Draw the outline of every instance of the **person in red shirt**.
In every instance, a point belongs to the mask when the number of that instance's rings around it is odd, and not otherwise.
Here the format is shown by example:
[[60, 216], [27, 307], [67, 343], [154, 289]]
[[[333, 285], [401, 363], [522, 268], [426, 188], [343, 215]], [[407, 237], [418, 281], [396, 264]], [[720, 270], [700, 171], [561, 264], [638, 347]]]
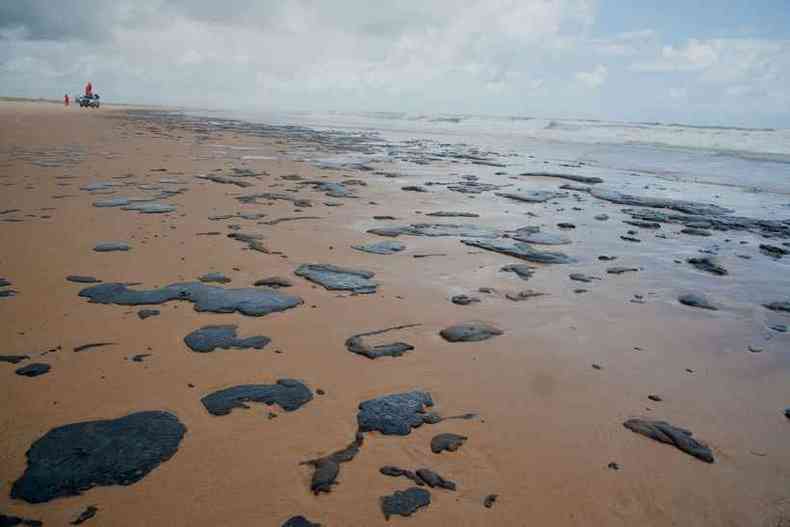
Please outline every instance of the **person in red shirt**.
[[85, 87], [85, 96], [88, 97], [92, 97], [92, 83], [90, 82], [88, 82]]
[[69, 106], [70, 102], [70, 100], [68, 94], [65, 94], [64, 97], [64, 104], [67, 108]]

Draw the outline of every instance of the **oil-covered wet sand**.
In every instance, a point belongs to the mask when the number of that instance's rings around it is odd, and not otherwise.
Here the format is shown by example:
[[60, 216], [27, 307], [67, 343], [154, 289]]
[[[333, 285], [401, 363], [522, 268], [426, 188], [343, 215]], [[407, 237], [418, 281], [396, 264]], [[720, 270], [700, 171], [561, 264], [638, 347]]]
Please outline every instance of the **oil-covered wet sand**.
[[[432, 184], [424, 194], [400, 189], [436, 180], [459, 182], [463, 166], [433, 167], [431, 177], [390, 178], [364, 170], [319, 170], [309, 163], [286, 160], [284, 153], [308, 149], [310, 138], [275, 138], [166, 125], [151, 119], [126, 119], [122, 111], [81, 112], [48, 105], [11, 103], [0, 106], [0, 211], [15, 209], [0, 221], [0, 274], [17, 294], [0, 299], [0, 355], [31, 355], [18, 365], [1, 363], [0, 512], [60, 525], [72, 520], [89, 505], [98, 505], [95, 525], [280, 525], [295, 514], [326, 525], [384, 525], [379, 498], [413, 486], [408, 480], [380, 475], [380, 466], [428, 468], [455, 482], [458, 490], [431, 489], [431, 504], [408, 518], [392, 517], [392, 524], [521, 525], [777, 525], [790, 519], [788, 433], [788, 336], [768, 328], [790, 319], [760, 305], [789, 298], [787, 262], [759, 252], [760, 235], [718, 230], [705, 239], [679, 234], [682, 225], [662, 224], [663, 240], [654, 231], [623, 224], [625, 207], [578, 192], [542, 203], [520, 203], [485, 192], [473, 198]], [[95, 487], [80, 495], [34, 505], [9, 498], [10, 486], [25, 472], [25, 450], [52, 427], [160, 409], [175, 414], [188, 430], [175, 455], [132, 486]], [[77, 294], [90, 285], [66, 281], [68, 275], [92, 276], [104, 282], [131, 282], [140, 290], [195, 280], [212, 271], [232, 279], [219, 287], [244, 288], [265, 277], [286, 276], [294, 285], [277, 291], [303, 298], [302, 306], [260, 317], [196, 312], [191, 302], [173, 301], [156, 306], [93, 305]], [[351, 246], [387, 240], [366, 230], [418, 223], [472, 224], [503, 232], [532, 224], [572, 238], [571, 245], [533, 247], [569, 254], [577, 263], [535, 266], [535, 273], [527, 282], [500, 268], [521, 260], [462, 244], [457, 237], [398, 236], [407, 249], [388, 256], [361, 252]], [[354, 438], [358, 403], [380, 396], [414, 390], [429, 391], [441, 416], [476, 412], [480, 418], [424, 425], [404, 437], [367, 433], [357, 457], [345, 464], [330, 494], [311, 494], [312, 468], [299, 463], [341, 450]], [[256, 403], [221, 417], [208, 414], [200, 398], [224, 388], [249, 384], [273, 384], [279, 379], [298, 379], [319, 395], [293, 413]], [[717, 462], [708, 465], [674, 448], [633, 433], [621, 424], [631, 417], [662, 419], [689, 430], [711, 447]], [[376, 293], [355, 295], [330, 290], [293, 274], [301, 264], [328, 264], [375, 273]], [[182, 339], [202, 326], [237, 324], [239, 336], [264, 335], [272, 341], [265, 348], [192, 353]], [[389, 327], [422, 324], [370, 343], [406, 342], [416, 348], [400, 356], [369, 359], [346, 350], [348, 337]], [[480, 180], [495, 185], [513, 184], [502, 192], [555, 191], [565, 180], [493, 174], [508, 169], [490, 167]], [[439, 334], [441, 329], [470, 320], [493, 324], [504, 333], [482, 342], [447, 343]], [[154, 214], [91, 205], [100, 199], [153, 197], [176, 211]], [[706, 274], [684, 262], [716, 244], [728, 276]], [[357, 198], [329, 197], [325, 188], [282, 177], [296, 174], [309, 181], [363, 180], [367, 185], [347, 185]], [[457, 452], [431, 453], [431, 438], [446, 431], [469, 437]], [[268, 175], [237, 178], [252, 186], [227, 185], [195, 176], [230, 173], [234, 167]], [[680, 305], [679, 294], [701, 292], [719, 308], [718, 312]], [[267, 192], [313, 202], [309, 208], [280, 199], [242, 203], [235, 197]], [[15, 369], [31, 362], [49, 363], [52, 371], [35, 379], [13, 374]], [[264, 253], [226, 235], [235, 232], [260, 235]], [[99, 253], [92, 248], [104, 242], [127, 242], [130, 251]], [[546, 293], [517, 303], [505, 296], [527, 288]], [[426, 217], [436, 211], [470, 211], [480, 218]], [[463, 293], [481, 298], [479, 304], [455, 305], [449, 299]], [[640, 268], [637, 272], [610, 275], [605, 269], [614, 265]], [[602, 278], [586, 284], [568, 278], [573, 272]], [[117, 343], [74, 354], [76, 346], [102, 342]], [[157, 308], [162, 314], [142, 320], [137, 310]], [[240, 213], [267, 215], [213, 220], [208, 217]], [[490, 510], [482, 505], [490, 493], [500, 495]], [[632, 229], [639, 244], [619, 239]], [[98, 181], [118, 185], [87, 192]], [[264, 224], [298, 216], [322, 218]], [[576, 229], [559, 230], [558, 222], [574, 222]]]

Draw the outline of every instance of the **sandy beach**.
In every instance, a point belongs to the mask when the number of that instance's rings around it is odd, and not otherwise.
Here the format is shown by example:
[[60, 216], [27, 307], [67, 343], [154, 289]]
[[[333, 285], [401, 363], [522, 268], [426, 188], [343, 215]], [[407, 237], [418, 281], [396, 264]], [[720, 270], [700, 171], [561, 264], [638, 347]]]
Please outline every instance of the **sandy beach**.
[[[598, 197], [582, 183], [477, 164], [471, 178], [465, 164], [435, 162], [426, 176], [403, 176], [392, 166], [322, 168], [299, 157], [305, 151], [338, 151], [338, 141], [311, 136], [197, 123], [162, 111], [111, 107], [88, 111], [46, 103], [0, 102], [0, 277], [10, 282], [0, 300], [0, 356], [28, 356], [16, 364], [0, 361], [0, 513], [65, 526], [91, 504], [99, 509], [90, 525], [277, 526], [298, 515], [325, 526], [398, 525], [637, 525], [790, 526], [788, 427], [788, 358], [787, 313], [763, 305], [790, 301], [789, 257], [760, 250], [760, 243], [787, 250], [787, 228], [747, 223], [727, 229], [707, 218], [696, 227], [646, 216], [666, 208], [631, 206]], [[170, 412], [187, 429], [175, 450], [132, 485], [101, 485], [39, 503], [11, 498], [13, 484], [26, 472], [28, 448], [51, 429], [72, 423], [116, 419], [143, 410]], [[98, 285], [66, 280], [74, 274], [143, 291], [197, 280], [208, 273], [220, 273], [230, 281], [206, 287], [247, 288], [301, 299], [300, 304], [261, 316], [195, 310], [194, 302], [174, 300], [148, 306], [92, 302], [80, 292]], [[342, 464], [330, 492], [311, 493], [312, 466], [299, 464], [346, 448], [358, 432], [358, 406], [364, 401], [415, 390], [429, 393], [439, 417], [474, 413], [477, 417], [426, 422], [401, 436], [367, 430], [356, 457]], [[201, 398], [240, 385], [275, 385], [279, 379], [298, 379], [313, 397], [292, 411], [253, 401], [224, 415], [212, 415]], [[409, 479], [381, 474], [383, 466], [431, 470], [456, 483], [456, 489], [429, 488], [431, 504], [406, 517], [383, 518], [380, 498], [418, 485]], [[716, 458], [712, 464], [624, 427], [633, 418], [663, 421], [692, 432]], [[375, 292], [332, 291], [294, 272], [307, 263], [374, 272]], [[260, 349], [190, 350], [184, 337], [208, 325], [236, 325], [238, 337], [266, 336], [271, 341]], [[540, 263], [461, 241], [512, 242], [539, 232], [560, 245], [530, 244], [535, 251], [562, 252], [568, 263]], [[372, 359], [347, 350], [346, 340], [355, 335], [414, 323], [408, 328], [363, 338], [372, 344], [405, 343], [414, 348], [398, 356]], [[474, 342], [448, 342], [439, 331], [467, 321], [494, 325], [502, 334]], [[431, 438], [446, 432], [468, 438], [455, 452], [432, 453]], [[351, 246], [396, 241], [404, 247], [391, 254], [371, 254]], [[702, 294], [717, 310], [682, 305], [677, 299], [690, 293]], [[46, 374], [29, 378], [14, 371], [37, 362], [52, 367]], [[687, 260], [708, 257], [728, 274], [706, 272]], [[271, 289], [252, 284], [268, 277], [282, 277], [291, 286]], [[367, 231], [425, 224], [441, 227], [402, 229], [396, 238]], [[113, 241], [128, 244], [129, 251], [96, 252], [95, 246]], [[545, 200], [523, 201], [502, 194], [554, 193]], [[528, 280], [501, 268], [514, 264], [530, 266]], [[460, 294], [478, 299], [465, 306], [450, 301]], [[462, 237], [447, 224], [481, 231]], [[578, 174], [554, 163], [547, 173]], [[155, 202], [150, 212], [123, 209]], [[140, 309], [158, 309], [160, 314], [141, 319]], [[680, 233], [689, 227], [705, 231], [703, 237]], [[466, 213], [466, 217], [428, 216], [437, 212]], [[75, 348], [92, 343], [111, 343], [76, 352]], [[483, 503], [492, 494], [499, 496], [490, 508]], [[475, 185], [493, 186], [472, 194]], [[615, 266], [634, 270], [608, 273]]]

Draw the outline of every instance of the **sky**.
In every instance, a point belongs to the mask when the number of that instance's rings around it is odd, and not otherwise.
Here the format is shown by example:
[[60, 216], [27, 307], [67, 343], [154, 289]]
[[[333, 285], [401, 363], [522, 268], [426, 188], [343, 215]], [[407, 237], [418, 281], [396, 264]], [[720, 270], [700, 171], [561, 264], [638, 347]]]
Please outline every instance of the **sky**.
[[396, 2], [353, 0], [0, 0], [0, 95], [57, 98], [79, 92], [89, 79], [104, 101], [229, 109], [483, 114], [790, 128], [790, 0], [639, 0], [400, 0]]

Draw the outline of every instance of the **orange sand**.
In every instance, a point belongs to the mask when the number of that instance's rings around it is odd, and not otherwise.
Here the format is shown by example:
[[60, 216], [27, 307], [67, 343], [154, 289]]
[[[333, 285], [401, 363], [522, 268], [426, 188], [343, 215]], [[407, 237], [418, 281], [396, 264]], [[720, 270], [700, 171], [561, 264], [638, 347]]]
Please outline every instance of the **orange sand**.
[[[790, 523], [788, 421], [781, 413], [788, 404], [787, 363], [776, 352], [746, 353], [753, 322], [739, 310], [711, 313], [677, 306], [668, 275], [650, 277], [655, 299], [638, 307], [627, 300], [643, 288], [644, 273], [624, 275], [588, 285], [570, 282], [562, 266], [542, 268], [528, 283], [497, 269], [515, 259], [466, 247], [453, 238], [400, 238], [409, 248], [396, 256], [377, 256], [351, 250], [350, 245], [379, 239], [364, 232], [372, 227], [426, 220], [413, 211], [466, 210], [472, 205], [464, 197], [401, 192], [380, 176], [344, 171], [321, 171], [304, 163], [281, 160], [239, 160], [240, 151], [211, 148], [208, 144], [253, 146], [272, 156], [291, 147], [233, 135], [201, 142], [187, 130], [163, 130], [127, 121], [121, 109], [84, 110], [32, 103], [0, 103], [0, 209], [19, 208], [23, 223], [0, 223], [0, 272], [20, 294], [0, 301], [1, 354], [28, 354], [54, 367], [48, 375], [32, 379], [13, 375], [17, 366], [0, 363], [0, 511], [63, 526], [91, 503], [101, 508], [92, 525], [277, 526], [296, 513], [327, 526], [385, 525], [377, 499], [411, 483], [379, 475], [379, 466], [429, 467], [458, 484], [458, 492], [434, 490], [432, 505], [410, 518], [392, 518], [392, 525], [662, 525], [775, 526]], [[189, 429], [176, 455], [132, 487], [97, 487], [81, 495], [35, 506], [9, 499], [9, 489], [25, 468], [25, 450], [52, 426], [157, 409], [173, 411]], [[267, 276], [285, 276], [295, 283], [287, 292], [303, 297], [305, 306], [261, 318], [193, 312], [191, 304], [174, 302], [158, 306], [161, 316], [139, 321], [134, 308], [90, 304], [76, 295], [83, 286], [64, 281], [68, 274], [94, 275], [106, 281], [141, 282], [147, 287], [191, 279], [210, 271], [224, 272], [239, 288]], [[369, 434], [357, 459], [343, 466], [333, 493], [316, 497], [309, 492], [310, 469], [298, 463], [343, 447], [353, 438], [357, 403], [373, 397], [413, 389], [429, 390], [443, 415], [477, 411], [482, 419], [425, 426], [402, 438]], [[271, 382], [287, 376], [327, 392], [299, 410], [266, 420], [267, 408], [257, 405], [220, 418], [209, 415], [199, 402], [202, 395], [235, 384]], [[103, 197], [78, 190], [81, 185], [126, 174], [153, 185], [166, 176], [181, 180], [190, 190], [168, 201], [177, 205], [177, 213], [156, 216], [90, 206]], [[233, 196], [296, 186], [277, 177], [292, 173], [340, 182], [345, 174], [367, 180], [367, 187], [355, 187], [362, 199], [336, 200], [305, 187], [297, 195], [312, 199], [315, 206], [296, 214], [290, 202], [242, 206]], [[372, 270], [381, 284], [377, 294], [351, 297], [330, 292], [292, 275], [300, 263], [329, 263]], [[632, 416], [658, 417], [688, 428], [713, 448], [717, 462], [711, 466], [621, 427]], [[213, 323], [238, 323], [241, 336], [267, 334], [273, 342], [262, 351], [189, 352], [181, 339], [193, 329]], [[417, 321], [423, 326], [397, 335], [417, 348], [401, 358], [372, 361], [345, 351], [344, 340], [353, 334]], [[497, 324], [506, 334], [481, 343], [448, 344], [438, 336], [440, 328], [474, 318]], [[68, 144], [85, 148], [85, 158], [75, 166], [39, 167], [12, 154], [12, 148], [44, 150]], [[270, 173], [247, 190], [192, 177], [230, 166], [246, 167]], [[298, 214], [324, 218], [262, 226], [247, 220], [209, 221], [207, 216], [240, 211], [266, 212], [266, 220]], [[286, 256], [251, 251], [224, 235], [230, 222], [265, 235], [264, 245]], [[458, 452], [433, 455], [429, 439], [439, 432], [457, 432], [470, 438]], [[519, 303], [474, 292], [483, 285], [503, 292], [534, 288], [551, 294]], [[488, 209], [477, 222], [523, 224], [525, 219]], [[96, 242], [129, 241], [131, 253], [93, 253]], [[484, 301], [467, 307], [450, 304], [450, 295], [472, 292]], [[75, 355], [75, 345], [109, 340], [119, 344]], [[597, 254], [593, 234], [567, 252]], [[492, 509], [483, 508], [483, 498], [493, 492], [501, 496]], [[414, 259], [412, 253], [437, 252], [448, 256]], [[152, 353], [142, 364], [126, 360], [137, 353]], [[373, 214], [399, 217], [399, 222], [376, 222]], [[213, 160], [195, 160], [206, 151], [223, 153]], [[578, 270], [602, 275], [598, 262]], [[324, 201], [342, 201], [342, 207], [323, 207]], [[195, 236], [205, 231], [221, 231], [223, 236]], [[661, 394], [665, 402], [648, 401], [651, 393]], [[590, 294], [573, 294], [576, 287], [589, 287]], [[618, 472], [606, 468], [612, 460], [622, 465]], [[37, 358], [37, 354], [59, 346], [59, 351]], [[644, 263], [622, 258], [617, 264]]]

